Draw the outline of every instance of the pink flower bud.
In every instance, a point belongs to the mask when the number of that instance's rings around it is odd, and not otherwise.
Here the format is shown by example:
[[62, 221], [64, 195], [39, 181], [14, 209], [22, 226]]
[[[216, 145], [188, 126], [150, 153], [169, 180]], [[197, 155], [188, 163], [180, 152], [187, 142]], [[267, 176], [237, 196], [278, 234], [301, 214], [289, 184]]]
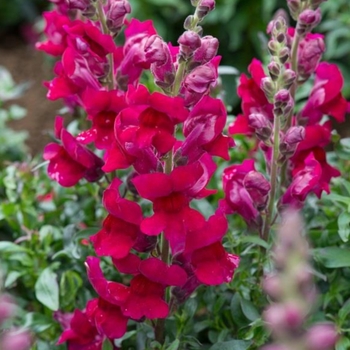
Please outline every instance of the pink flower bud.
[[296, 28], [298, 35], [303, 36], [304, 36], [308, 33], [316, 26], [320, 23], [322, 17], [320, 7], [315, 10], [307, 9], [302, 12], [301, 13], [298, 18], [298, 23]]
[[297, 127], [292, 127], [288, 129], [288, 130], [282, 139], [282, 141], [280, 144], [280, 152], [285, 156], [289, 157], [293, 155], [294, 154], [297, 147], [298, 143], [304, 140], [305, 138], [305, 128], [301, 126], [295, 126]]
[[209, 65], [202, 65], [204, 66], [199, 66], [193, 70], [190, 74], [187, 75], [184, 81], [184, 87], [191, 92], [202, 94], [207, 92], [211, 84], [215, 82], [217, 78], [217, 74], [213, 68]]
[[284, 89], [289, 89], [295, 81], [296, 79], [296, 74], [293, 70], [289, 69], [287, 69], [283, 72], [282, 76], [282, 80]]
[[157, 35], [153, 35], [148, 38], [144, 48], [145, 54], [146, 59], [148, 63], [154, 63], [163, 64], [169, 59], [169, 55], [167, 45], [166, 45], [161, 37]]
[[270, 62], [267, 68], [268, 68], [270, 75], [271, 79], [274, 81], [276, 81], [278, 78], [280, 74], [280, 66], [277, 62], [273, 61], [271, 62]]
[[290, 49], [288, 47], [284, 47], [279, 51], [278, 56], [278, 58], [281, 64], [283, 64], [287, 62], [290, 56]]
[[108, 10], [106, 15], [107, 21], [107, 25], [110, 31], [114, 33], [119, 32], [122, 27], [124, 23], [125, 16], [129, 13], [131, 12], [131, 7], [128, 1], [126, 0], [110, 0], [108, 4]]
[[31, 341], [30, 337], [28, 333], [23, 331], [17, 332], [12, 331], [4, 334], [4, 335], [0, 341], [0, 348], [3, 350], [29, 350], [29, 349], [31, 345]]
[[255, 129], [255, 132], [257, 136], [260, 140], [264, 141], [268, 140], [271, 136], [273, 127], [272, 126], [271, 122], [266, 118], [264, 114], [258, 113], [252, 113], [254, 114], [250, 114], [248, 118], [249, 126]]
[[298, 329], [303, 324], [306, 312], [302, 310], [300, 306], [297, 305], [290, 302], [291, 303], [285, 304], [274, 304], [269, 306], [264, 313], [263, 317], [268, 324], [269, 328], [276, 334], [287, 331], [292, 331]]
[[312, 74], [314, 73], [320, 61], [325, 50], [325, 44], [322, 35], [318, 34], [308, 34], [305, 38], [299, 45], [298, 56], [298, 72], [300, 76], [304, 78], [308, 78]]
[[0, 323], [13, 316], [15, 312], [16, 307], [11, 297], [7, 295], [4, 295], [0, 296]]
[[197, 8], [196, 13], [199, 19], [202, 19], [210, 12], [215, 8], [215, 0], [200, 0], [197, 6]]
[[333, 350], [338, 337], [334, 325], [330, 324], [319, 324], [314, 326], [307, 332], [306, 337], [306, 342], [308, 349], [313, 350]]
[[272, 100], [275, 94], [276, 89], [276, 85], [272, 80], [272, 79], [268, 77], [265, 77], [261, 79], [261, 84], [260, 86], [268, 100]]
[[273, 298], [278, 299], [279, 299], [282, 293], [282, 287], [280, 279], [277, 275], [270, 275], [265, 278], [263, 282], [263, 288], [267, 294]]
[[91, 2], [90, 0], [67, 0], [69, 8], [71, 9], [84, 11], [90, 6]]
[[268, 193], [270, 192], [271, 186], [270, 184], [262, 174], [256, 171], [250, 171], [244, 178], [243, 183], [244, 187], [248, 192], [253, 201], [254, 206], [260, 211], [264, 209], [266, 205], [268, 197]]
[[189, 30], [187, 30], [179, 37], [178, 42], [180, 46], [180, 54], [186, 59], [191, 58], [194, 52], [194, 51], [198, 49], [201, 45], [201, 41], [200, 37], [196, 32]]
[[281, 108], [285, 107], [292, 97], [291, 96], [288, 90], [284, 89], [280, 89], [276, 94], [274, 98], [275, 100], [274, 104], [276, 108]]
[[196, 50], [193, 57], [193, 61], [198, 62], [201, 64], [207, 63], [208, 62], [216, 56], [218, 50], [219, 44], [219, 42], [217, 38], [210, 36], [206, 36], [202, 38], [201, 39], [201, 43], [200, 47]]

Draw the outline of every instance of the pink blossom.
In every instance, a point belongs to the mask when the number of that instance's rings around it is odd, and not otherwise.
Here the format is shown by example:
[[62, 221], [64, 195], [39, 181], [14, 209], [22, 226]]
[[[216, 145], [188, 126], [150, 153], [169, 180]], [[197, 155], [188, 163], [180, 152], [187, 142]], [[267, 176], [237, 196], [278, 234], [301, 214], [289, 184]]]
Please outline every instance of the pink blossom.
[[226, 123], [226, 109], [222, 101], [212, 98], [208, 96], [204, 96], [194, 107], [191, 111], [183, 126], [183, 131], [185, 139], [181, 147], [181, 155], [187, 158], [189, 163], [199, 158], [205, 152], [211, 155], [219, 156], [227, 160], [229, 159], [228, 149], [234, 145], [232, 138], [225, 137], [222, 133]]
[[[74, 186], [80, 179], [84, 178], [88, 181], [93, 182], [98, 180], [103, 174], [101, 170], [104, 162], [92, 152], [79, 143], [66, 129], [62, 128], [59, 134], [62, 145], [51, 143], [45, 147], [43, 156], [45, 160], [49, 160], [48, 173], [51, 179], [55, 180], [61, 185], [67, 187]], [[55, 122], [59, 124], [61, 117], [57, 117]]]
[[115, 90], [106, 91], [87, 88], [82, 95], [82, 103], [88, 115], [88, 119], [92, 120], [92, 127], [78, 135], [77, 140], [83, 143], [89, 143], [94, 141], [97, 149], [105, 149], [110, 148], [114, 139], [114, 122], [119, 112], [126, 107], [125, 96], [121, 95]]
[[318, 123], [322, 119], [323, 115], [331, 115], [339, 122], [343, 122], [347, 108], [347, 102], [342, 95], [341, 91], [343, 84], [343, 78], [339, 69], [336, 65], [325, 62], [321, 62], [318, 66], [315, 72], [316, 75], [314, 85], [310, 94], [310, 96], [306, 104], [301, 113], [301, 116], [306, 119], [308, 124], [311, 125]]

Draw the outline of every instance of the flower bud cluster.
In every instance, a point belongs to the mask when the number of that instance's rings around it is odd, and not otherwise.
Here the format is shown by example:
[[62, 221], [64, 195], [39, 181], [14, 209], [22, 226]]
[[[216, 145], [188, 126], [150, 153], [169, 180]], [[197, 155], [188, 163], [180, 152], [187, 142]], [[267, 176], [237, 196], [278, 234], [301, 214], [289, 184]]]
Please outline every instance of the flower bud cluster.
[[262, 350], [275, 349], [295, 350], [299, 349], [312, 350], [333, 350], [337, 339], [337, 334], [333, 324], [318, 324], [311, 327], [307, 330], [303, 329], [305, 324], [311, 311], [312, 306], [316, 300], [315, 286], [312, 280], [311, 268], [308, 262], [309, 257], [308, 252], [308, 245], [302, 235], [303, 225], [300, 217], [298, 213], [294, 211], [286, 211], [282, 217], [283, 220], [277, 234], [277, 239], [273, 255], [276, 271], [267, 276], [264, 281], [264, 289], [271, 298], [273, 302], [265, 311], [263, 315], [267, 327], [271, 330], [275, 343], [262, 348]]
[[[125, 40], [123, 46], [117, 46], [112, 38], [120, 31], [130, 7], [126, 1], [110, 0], [105, 7], [98, 6], [98, 21], [94, 22], [83, 18], [72, 20], [64, 14], [55, 11], [45, 14], [47, 41], [36, 46], [40, 49], [61, 59], [55, 66], [55, 78], [47, 83], [49, 99], [63, 98], [68, 106], [85, 110], [90, 127], [75, 137], [65, 129], [63, 117], [57, 117], [55, 123], [55, 136], [57, 141], [45, 146], [44, 157], [49, 163], [47, 170], [51, 179], [66, 187], [74, 186], [80, 181], [98, 182], [104, 189], [102, 203], [108, 213], [100, 230], [89, 239], [98, 257], [109, 257], [120, 274], [127, 275], [128, 285], [106, 279], [100, 266], [100, 258], [89, 256], [86, 262], [88, 278], [99, 297], [89, 301], [84, 311], [76, 310], [68, 319], [57, 316], [64, 328], [59, 343], [67, 342], [69, 348], [78, 348], [82, 342], [89, 348], [99, 348], [105, 339], [120, 338], [126, 333], [128, 320], [141, 321], [167, 318], [171, 311], [170, 304], [175, 305], [184, 302], [199, 285], [217, 285], [231, 281], [233, 274], [239, 263], [239, 257], [225, 251], [222, 240], [228, 228], [227, 220], [221, 208], [207, 219], [190, 205], [192, 200], [204, 198], [217, 191], [206, 188], [217, 167], [212, 157], [229, 158], [229, 148], [234, 145], [232, 139], [222, 134], [228, 117], [223, 102], [209, 96], [211, 86], [216, 84], [220, 57], [216, 56], [219, 40], [210, 36], [201, 37], [201, 28], [196, 25], [214, 8], [215, 2], [205, 0], [193, 1], [196, 11], [187, 29], [179, 38], [177, 47], [167, 44], [157, 33], [151, 21], [141, 22], [133, 18], [125, 24]], [[254, 170], [242, 179], [242, 185], [259, 211], [265, 206], [270, 184]], [[141, 73], [150, 70], [156, 84], [162, 88], [164, 93], [150, 91], [140, 83]], [[156, 321], [155, 338], [162, 343], [161, 322]], [[129, 174], [121, 178], [115, 177], [116, 170], [128, 170]], [[145, 214], [138, 200], [149, 203]], [[85, 324], [84, 332], [78, 329], [77, 324]], [[183, 137], [177, 138], [176, 131], [182, 130]], [[98, 148], [101, 158], [92, 151]], [[107, 177], [109, 181], [108, 188], [103, 179]]]

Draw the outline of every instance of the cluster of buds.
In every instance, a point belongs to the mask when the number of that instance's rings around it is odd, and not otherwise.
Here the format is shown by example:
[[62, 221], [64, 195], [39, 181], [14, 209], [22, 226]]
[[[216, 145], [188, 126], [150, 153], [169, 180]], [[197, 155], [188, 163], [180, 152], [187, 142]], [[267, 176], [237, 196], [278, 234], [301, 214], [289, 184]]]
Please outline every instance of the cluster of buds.
[[299, 214], [294, 211], [286, 211], [282, 217], [282, 223], [277, 233], [277, 239], [273, 253], [273, 257], [276, 270], [266, 277], [264, 281], [264, 289], [271, 298], [273, 302], [265, 311], [263, 315], [267, 327], [271, 330], [275, 343], [270, 345], [265, 346], [260, 350], [333, 350], [337, 339], [337, 334], [333, 324], [317, 324], [306, 330], [304, 328], [306, 322], [316, 300], [316, 289], [312, 277], [311, 268], [309, 264], [308, 245], [305, 239], [302, 235], [303, 225]]
[[[234, 145], [232, 139], [222, 134], [228, 117], [223, 102], [209, 96], [210, 89], [217, 81], [220, 58], [217, 54], [218, 40], [210, 36], [202, 36], [202, 28], [198, 25], [215, 6], [214, 0], [193, 1], [196, 12], [185, 21], [185, 33], [178, 38], [179, 47], [167, 44], [157, 33], [151, 21], [124, 20], [125, 15], [130, 12], [130, 5], [124, 0], [97, 1], [92, 3], [96, 8], [96, 18], [80, 17], [74, 20], [58, 10], [45, 14], [47, 41], [36, 45], [39, 49], [60, 58], [55, 67], [56, 78], [47, 83], [49, 99], [63, 98], [71, 108], [80, 108], [86, 112], [90, 128], [74, 136], [65, 129], [62, 116], [55, 119], [55, 134], [57, 141], [46, 146], [43, 157], [49, 162], [48, 171], [49, 177], [63, 186], [72, 186], [82, 181], [98, 182], [104, 189], [102, 203], [108, 213], [99, 232], [89, 238], [98, 257], [110, 257], [118, 273], [129, 275], [127, 285], [106, 279], [100, 266], [100, 258], [90, 256], [86, 262], [88, 278], [99, 297], [89, 301], [84, 311], [76, 310], [70, 318], [62, 323], [64, 331], [58, 343], [67, 342], [69, 347], [83, 349], [101, 349], [103, 342], [121, 337], [125, 334], [129, 320], [141, 322], [146, 319], [155, 320], [155, 339], [162, 343], [164, 339], [164, 319], [200, 285], [217, 285], [231, 281], [240, 259], [223, 248], [222, 240], [228, 228], [227, 220], [221, 208], [207, 219], [191, 206], [191, 201], [207, 197], [216, 192], [206, 188], [216, 168], [213, 156], [229, 160], [229, 148]], [[242, 177], [242, 185], [259, 210], [265, 206], [269, 184], [253, 171]], [[153, 93], [139, 83], [143, 70], [149, 70], [162, 91]], [[117, 46], [112, 39], [120, 30], [124, 24], [124, 46]], [[129, 174], [120, 178], [116, 177], [116, 170], [128, 170]], [[103, 157], [98, 157], [93, 151], [95, 146]], [[138, 202], [148, 203], [146, 211]], [[181, 129], [183, 137], [176, 138]], [[109, 186], [103, 181], [109, 178]]]
[[5, 350], [29, 350], [31, 346], [31, 338], [28, 332], [22, 329], [9, 329], [3, 328], [6, 322], [8, 323], [9, 320], [15, 316], [17, 307], [14, 300], [10, 296], [6, 294], [2, 294], [0, 288], [0, 349]]

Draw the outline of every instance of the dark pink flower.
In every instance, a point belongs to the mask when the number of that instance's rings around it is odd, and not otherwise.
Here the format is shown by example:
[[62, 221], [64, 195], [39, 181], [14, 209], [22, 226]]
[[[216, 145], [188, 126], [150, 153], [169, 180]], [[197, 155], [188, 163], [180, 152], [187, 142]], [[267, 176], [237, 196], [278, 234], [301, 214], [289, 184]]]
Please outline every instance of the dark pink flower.
[[232, 165], [224, 170], [223, 179], [223, 187], [225, 195], [225, 199], [219, 202], [220, 210], [227, 214], [237, 213], [243, 217], [248, 222], [254, 222], [259, 214], [256, 205], [260, 203], [255, 203], [244, 184], [244, 179], [251, 171], [255, 171], [253, 160], [245, 160], [241, 165]]
[[57, 344], [61, 344], [66, 342], [69, 350], [102, 350], [103, 337], [99, 333], [94, 322], [94, 312], [96, 308], [97, 304], [97, 299], [93, 299], [88, 302], [85, 312], [76, 309], [74, 313], [70, 323], [70, 327], [64, 331], [59, 339]]
[[119, 112], [126, 107], [125, 99], [124, 95], [121, 95], [115, 90], [106, 91], [87, 88], [82, 96], [82, 103], [88, 115], [88, 119], [92, 120], [92, 126], [90, 129], [83, 132], [77, 137], [78, 141], [85, 143], [95, 142], [96, 148], [101, 149], [105, 149], [110, 148], [114, 140], [114, 122]]
[[227, 253], [220, 242], [217, 242], [213, 244], [197, 250], [192, 254], [191, 261], [196, 275], [199, 281], [207, 285], [217, 285], [230, 282], [233, 276], [233, 274], [239, 263], [239, 257], [235, 255]]
[[142, 275], [146, 277], [150, 280], [154, 282], [159, 283], [165, 286], [177, 286], [181, 287], [185, 283], [187, 279], [187, 275], [185, 271], [181, 267], [177, 265], [166, 265], [161, 259], [151, 257], [140, 262], [139, 270]]
[[120, 31], [124, 23], [125, 17], [127, 14], [131, 12], [131, 7], [128, 1], [126, 0], [110, 0], [108, 3], [106, 17], [107, 17], [107, 21], [106, 22], [108, 27], [110, 31], [116, 33]]
[[191, 111], [183, 126], [183, 131], [185, 138], [186, 138], [181, 147], [181, 155], [188, 158], [188, 162], [191, 162], [199, 158], [202, 154], [206, 152], [212, 155], [219, 156], [227, 160], [229, 159], [228, 149], [234, 145], [232, 138], [222, 135], [222, 133], [226, 123], [226, 109], [221, 100], [212, 98], [208, 96], [204, 96], [194, 107]]
[[192, 59], [191, 62], [195, 62], [198, 64], [204, 64], [208, 62], [216, 56], [218, 50], [219, 44], [219, 42], [217, 38], [210, 36], [205, 36], [200, 39], [201, 40], [201, 44], [199, 48], [195, 51]]
[[322, 62], [318, 66], [315, 72], [316, 75], [314, 85], [307, 102], [301, 113], [302, 118], [307, 120], [308, 125], [312, 125], [317, 123], [322, 119], [323, 115], [329, 115], [334, 117], [339, 122], [343, 122], [344, 120], [347, 108], [347, 102], [342, 95], [341, 91], [343, 84], [343, 78], [339, 69], [335, 64], [331, 64], [326, 62]]
[[[56, 181], [61, 185], [67, 187], [74, 186], [80, 179], [84, 178], [88, 181], [93, 182], [98, 180], [103, 174], [101, 169], [103, 165], [103, 161], [92, 152], [79, 143], [66, 129], [62, 128], [59, 133], [62, 146], [55, 143], [50, 143], [45, 147], [43, 156], [45, 160], [49, 160], [48, 171], [50, 178]], [[56, 117], [56, 123], [60, 124], [61, 117]]]
[[167, 304], [164, 300], [165, 288], [162, 284], [154, 282], [142, 275], [137, 275], [130, 281], [130, 296], [122, 306], [121, 308], [124, 315], [135, 320], [140, 320], [144, 317], [149, 319], [166, 318], [169, 312], [169, 308]]
[[75, 24], [75, 22], [72, 22], [67, 16], [59, 14], [57, 11], [52, 11], [48, 12], [44, 12], [43, 16], [45, 20], [45, 25], [44, 32], [47, 37], [47, 41], [37, 43], [36, 46], [37, 49], [45, 52], [53, 56], [58, 56], [62, 55], [64, 51], [67, 47], [67, 33], [65, 29], [66, 28]]
[[214, 192], [205, 189], [215, 168], [215, 163], [208, 157], [204, 157], [192, 164], [175, 168], [169, 175], [162, 173], [155, 173], [142, 175], [135, 177], [132, 181], [140, 195], [144, 198], [151, 200], [153, 204], [154, 215], [143, 220], [141, 227], [142, 232], [148, 235], [157, 235], [164, 230], [166, 238], [169, 240], [173, 254], [180, 251], [184, 248], [186, 234], [187, 230], [195, 229], [202, 220], [202, 215], [193, 209], [189, 207], [189, 203], [192, 198], [202, 198]]

